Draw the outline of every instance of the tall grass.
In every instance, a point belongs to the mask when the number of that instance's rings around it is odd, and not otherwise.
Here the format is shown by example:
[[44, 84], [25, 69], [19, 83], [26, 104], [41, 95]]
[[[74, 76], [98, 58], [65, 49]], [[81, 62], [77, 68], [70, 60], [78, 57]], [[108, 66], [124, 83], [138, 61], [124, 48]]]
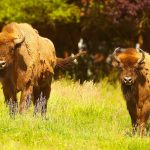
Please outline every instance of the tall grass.
[[95, 85], [91, 82], [86, 82], [82, 85], [76, 82], [65, 80], [55, 81], [52, 85], [52, 91], [51, 96], [49, 100], [48, 107], [47, 118], [46, 120], [39, 117], [33, 117], [32, 113], [33, 111], [33, 107], [31, 107], [27, 114], [21, 115], [17, 115], [15, 119], [11, 119], [9, 116], [8, 109], [3, 102], [4, 98], [1, 90], [0, 93], [0, 149], [5, 150], [26, 150], [30, 149], [43, 150], [53, 150], [57, 149], [72, 150], [93, 150], [102, 149], [107, 150], [111, 149], [115, 150], [140, 149], [150, 149], [150, 142], [149, 137], [141, 138], [137, 136], [132, 136], [131, 131], [131, 125], [130, 118], [126, 109], [125, 101], [122, 96], [119, 83], [114, 86], [110, 85], [106, 80], [101, 81], [101, 83]]

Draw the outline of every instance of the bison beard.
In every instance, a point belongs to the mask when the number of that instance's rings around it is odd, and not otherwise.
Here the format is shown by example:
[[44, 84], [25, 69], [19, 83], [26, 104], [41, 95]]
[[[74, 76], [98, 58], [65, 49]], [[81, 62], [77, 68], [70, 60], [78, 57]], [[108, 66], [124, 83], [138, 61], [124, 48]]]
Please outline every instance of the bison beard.
[[137, 85], [133, 85], [129, 86], [122, 84], [122, 86], [121, 86], [124, 97], [126, 100], [127, 109], [128, 109], [131, 119], [133, 128], [133, 133], [135, 133], [137, 125], [137, 120], [136, 105], [136, 101], [138, 97], [138, 94], [137, 89], [138, 91]]
[[44, 116], [46, 115], [47, 106], [47, 102], [49, 98], [51, 89], [51, 83], [54, 72], [55, 66], [62, 68], [72, 65], [74, 60], [85, 53], [84, 52], [76, 54], [73, 58], [71, 57], [64, 59], [56, 57], [55, 50], [53, 43], [49, 39], [41, 37], [35, 29], [31, 25], [24, 23], [11, 23], [5, 26], [4, 26], [0, 35], [0, 62], [5, 62], [6, 65], [1, 64], [2, 67], [0, 71], [0, 79], [3, 87], [3, 91], [5, 98], [6, 103], [9, 107], [11, 116], [14, 116], [17, 110], [17, 99], [16, 95], [20, 90], [21, 94], [19, 108], [20, 113], [24, 112], [29, 106], [32, 99], [34, 106], [34, 114], [41, 111], [41, 115]]

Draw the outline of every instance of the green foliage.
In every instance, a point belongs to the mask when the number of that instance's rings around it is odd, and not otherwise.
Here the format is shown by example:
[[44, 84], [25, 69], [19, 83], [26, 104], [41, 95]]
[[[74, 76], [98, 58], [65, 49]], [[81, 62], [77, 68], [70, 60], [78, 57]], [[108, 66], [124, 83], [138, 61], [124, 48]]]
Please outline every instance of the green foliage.
[[47, 8], [50, 10], [52, 10], [52, 12], [47, 14], [49, 15], [48, 16], [54, 20], [61, 22], [62, 20], [62, 22], [66, 22], [66, 23], [71, 21], [74, 22], [78, 22], [80, 18], [79, 18], [80, 16], [79, 15], [80, 11], [78, 7], [72, 4], [68, 5], [70, 4], [65, 3], [66, 0], [54, 0], [53, 6]]
[[125, 102], [123, 99], [120, 89], [120, 86], [117, 82], [115, 90], [112, 85], [108, 84], [107, 80], [103, 80], [100, 84], [95, 85], [91, 82], [86, 82], [82, 85], [80, 85], [71, 81], [62, 80], [60, 81], [55, 81], [52, 85], [52, 92], [51, 97], [48, 104], [48, 110], [47, 114], [49, 119], [45, 120], [40, 117], [34, 118], [32, 115], [33, 108], [30, 108], [29, 114], [21, 115], [17, 115], [14, 120], [9, 118], [8, 112], [6, 107], [3, 102], [4, 99], [1, 90], [0, 93], [0, 144], [1, 150], [27, 150], [25, 149], [32, 150], [38, 150], [42, 149], [47, 150], [51, 149], [72, 150], [84, 150], [82, 149], [91, 150], [95, 150], [99, 149], [108, 150], [124, 150], [135, 149], [140, 150], [145, 149], [149, 149], [150, 139], [147, 137], [141, 138], [137, 136], [132, 136], [131, 131], [131, 124], [129, 115], [126, 108]]
[[61, 21], [65, 23], [74, 22], [80, 21], [79, 20], [79, 11], [78, 7], [72, 4], [68, 4], [67, 5], [66, 0], [14, 0], [16, 1], [8, 0], [1, 0], [0, 3], [0, 11], [1, 9], [0, 18], [0, 22], [5, 23], [12, 21], [25, 22], [32, 23], [45, 22], [45, 24], [48, 24], [55, 21]]

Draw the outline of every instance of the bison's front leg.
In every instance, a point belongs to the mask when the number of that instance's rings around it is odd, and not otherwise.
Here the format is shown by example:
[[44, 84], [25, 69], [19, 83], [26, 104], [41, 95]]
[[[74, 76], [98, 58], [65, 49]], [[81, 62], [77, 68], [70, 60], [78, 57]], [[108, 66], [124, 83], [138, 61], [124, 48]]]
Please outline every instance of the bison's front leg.
[[17, 101], [15, 88], [12, 83], [7, 81], [8, 82], [3, 82], [3, 91], [5, 99], [5, 101], [7, 105], [8, 107], [9, 105], [9, 112], [11, 117], [14, 117], [17, 112], [18, 105]]
[[145, 131], [146, 131], [147, 121], [149, 117], [150, 111], [150, 103], [148, 100], [143, 104], [143, 108], [142, 106], [139, 120], [140, 136], [142, 137], [143, 136]]
[[31, 103], [32, 97], [33, 93], [32, 95], [33, 89], [32, 85], [31, 87], [30, 85], [29, 87], [24, 89], [21, 93], [20, 104], [19, 109], [19, 113], [22, 113], [26, 111], [29, 107]]
[[133, 101], [129, 101], [128, 103], [127, 101], [127, 108], [129, 112], [131, 119], [133, 129], [132, 130], [134, 131], [132, 131], [134, 135], [136, 133], [138, 124], [138, 118], [137, 114], [136, 105]]

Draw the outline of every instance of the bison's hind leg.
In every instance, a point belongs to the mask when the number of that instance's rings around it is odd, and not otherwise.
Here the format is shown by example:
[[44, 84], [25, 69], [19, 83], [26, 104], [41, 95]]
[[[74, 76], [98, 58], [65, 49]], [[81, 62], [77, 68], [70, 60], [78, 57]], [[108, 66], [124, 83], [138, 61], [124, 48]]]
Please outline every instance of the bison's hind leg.
[[45, 86], [42, 90], [41, 93], [43, 93], [43, 99], [44, 97], [43, 101], [45, 101], [42, 106], [41, 111], [41, 115], [45, 117], [46, 115], [47, 107], [47, 103], [50, 95], [51, 89], [50, 85]]
[[34, 115], [35, 115], [39, 112], [41, 112], [41, 115], [44, 117], [46, 117], [47, 106], [47, 102], [49, 98], [51, 90], [51, 86], [52, 85], [48, 84], [43, 87], [38, 87], [34, 88], [33, 92], [34, 94], [34, 102], [33, 100], [34, 108]]
[[19, 111], [21, 115], [22, 113], [27, 111], [31, 103], [33, 95], [32, 92], [33, 92], [33, 88], [34, 87], [30, 86], [29, 87], [24, 89], [21, 93], [20, 104], [20, 108]]

